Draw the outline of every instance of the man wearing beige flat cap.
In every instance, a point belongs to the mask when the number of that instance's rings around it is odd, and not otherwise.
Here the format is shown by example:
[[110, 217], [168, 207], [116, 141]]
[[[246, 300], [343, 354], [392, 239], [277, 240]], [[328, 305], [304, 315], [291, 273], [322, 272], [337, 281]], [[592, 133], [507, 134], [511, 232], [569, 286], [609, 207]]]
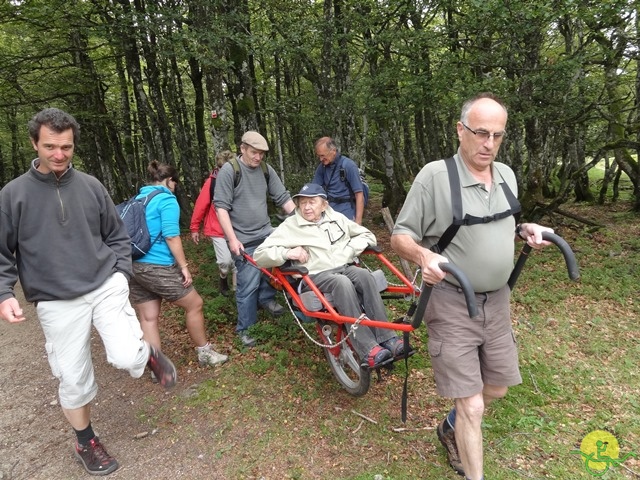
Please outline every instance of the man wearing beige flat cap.
[[270, 151], [266, 139], [262, 135], [257, 132], [253, 131], [247, 131], [243, 136], [241, 140], [242, 145], [246, 145], [251, 147], [259, 151], [265, 152]]
[[247, 131], [242, 137], [240, 146], [241, 154], [236, 158], [238, 171], [237, 176], [232, 161], [222, 166], [217, 177], [214, 198], [214, 203], [220, 224], [228, 241], [230, 250], [236, 257], [237, 278], [236, 299], [238, 315], [236, 330], [244, 347], [253, 347], [256, 342], [246, 331], [257, 322], [257, 311], [260, 307], [275, 316], [284, 314], [284, 308], [275, 301], [275, 291], [257, 269], [245, 262], [240, 255], [241, 250], [250, 255], [273, 231], [268, 213], [267, 194], [276, 206], [281, 208], [288, 214], [294, 210], [295, 206], [289, 193], [273, 168], [267, 164], [265, 170], [261, 167], [265, 154], [269, 149], [267, 141], [259, 132]]

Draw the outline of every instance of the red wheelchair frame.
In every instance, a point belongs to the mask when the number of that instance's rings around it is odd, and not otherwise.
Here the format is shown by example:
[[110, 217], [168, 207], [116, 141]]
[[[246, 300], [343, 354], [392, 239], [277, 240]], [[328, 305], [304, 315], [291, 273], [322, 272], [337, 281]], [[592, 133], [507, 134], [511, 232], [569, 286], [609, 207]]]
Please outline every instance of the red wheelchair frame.
[[[361, 396], [367, 393], [370, 385], [371, 369], [359, 357], [351, 343], [350, 336], [359, 325], [405, 332], [405, 342], [408, 342], [408, 334], [421, 326], [432, 287], [419, 287], [395, 267], [383, 254], [379, 247], [373, 246], [365, 250], [360, 256], [375, 256], [381, 265], [400, 282], [399, 286], [388, 283], [381, 293], [383, 299], [397, 298], [410, 298], [412, 302], [406, 314], [400, 321], [392, 322], [369, 320], [364, 314], [357, 318], [345, 316], [336, 311], [329, 301], [312, 281], [306, 267], [282, 265], [271, 270], [258, 266], [251, 256], [243, 252], [244, 258], [268, 277], [275, 288], [284, 291], [287, 302], [290, 306], [299, 323], [298, 311], [304, 317], [316, 320], [316, 330], [322, 342], [317, 342], [303, 329], [308, 338], [324, 350], [325, 356], [336, 379], [351, 395]], [[469, 316], [473, 318], [478, 314], [473, 289], [465, 274], [454, 264], [448, 262], [438, 264], [441, 269], [456, 278], [464, 294], [468, 309]], [[580, 276], [575, 256], [567, 243], [559, 236], [553, 233], [543, 232], [543, 239], [555, 244], [563, 254], [570, 279], [577, 280]], [[296, 288], [299, 280], [304, 281], [320, 302], [322, 306], [321, 311], [310, 310], [305, 305]], [[529, 245], [525, 244], [508, 281], [508, 285], [512, 291], [531, 250]], [[346, 327], [347, 323], [355, 326], [349, 332]]]
[[[309, 337], [313, 342], [322, 347], [332, 372], [338, 381], [351, 395], [361, 396], [368, 392], [371, 379], [371, 370], [359, 357], [351, 343], [350, 334], [346, 327], [347, 324], [356, 325], [352, 332], [360, 326], [382, 328], [410, 333], [418, 327], [411, 324], [407, 316], [399, 322], [387, 322], [368, 319], [363, 315], [358, 318], [344, 316], [337, 312], [325, 295], [321, 292], [310, 277], [307, 269], [299, 266], [286, 266], [276, 267], [271, 270], [258, 266], [251, 256], [244, 254], [245, 259], [252, 264], [268, 277], [274, 287], [285, 292], [285, 298], [299, 322], [301, 317], [316, 320], [316, 329], [320, 343]], [[397, 299], [408, 298], [415, 301], [421, 290], [388, 260], [378, 247], [369, 247], [360, 256], [374, 256], [390, 275], [399, 281], [399, 285], [387, 283], [386, 287], [381, 293], [384, 299], [397, 298]], [[308, 309], [297, 290], [297, 286], [300, 281], [304, 282], [315, 295], [323, 307], [318, 311]]]
[[[411, 319], [416, 307], [416, 299], [421, 293], [421, 289], [404, 275], [396, 266], [387, 259], [378, 247], [371, 247], [362, 252], [361, 257], [374, 256], [382, 267], [400, 283], [392, 284], [386, 283], [386, 287], [381, 293], [382, 299], [410, 299], [412, 304], [407, 313], [400, 321], [392, 322], [379, 321], [368, 319], [364, 314], [357, 318], [345, 316], [336, 311], [330, 302], [309, 277], [308, 270], [301, 266], [286, 266], [276, 267], [271, 270], [258, 266], [251, 256], [244, 254], [245, 259], [267, 276], [275, 288], [284, 291], [286, 300], [300, 323], [300, 317], [295, 313], [299, 312], [302, 316], [316, 321], [316, 329], [321, 342], [317, 342], [307, 334], [310, 340], [323, 348], [326, 358], [335, 377], [347, 392], [354, 396], [361, 396], [367, 393], [370, 385], [371, 368], [360, 359], [351, 342], [347, 324], [355, 325], [351, 329], [352, 333], [360, 326], [381, 328], [410, 333], [420, 326], [421, 319]], [[295, 287], [302, 280], [315, 295], [323, 307], [320, 311], [308, 309]], [[441, 264], [442, 268], [454, 274], [458, 279], [461, 274], [452, 264]], [[462, 282], [466, 284], [466, 278], [462, 278]], [[408, 344], [408, 336], [404, 336]]]

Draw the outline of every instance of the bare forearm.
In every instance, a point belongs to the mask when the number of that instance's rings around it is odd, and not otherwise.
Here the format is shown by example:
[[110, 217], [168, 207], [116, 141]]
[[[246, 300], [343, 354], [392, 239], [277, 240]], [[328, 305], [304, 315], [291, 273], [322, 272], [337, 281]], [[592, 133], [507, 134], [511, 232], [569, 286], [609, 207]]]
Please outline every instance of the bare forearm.
[[355, 216], [354, 221], [361, 225], [362, 223], [364, 211], [364, 196], [363, 192], [355, 192]]
[[416, 243], [410, 235], [392, 235], [391, 240], [391, 247], [399, 256], [420, 266], [421, 267], [425, 267], [434, 253]]
[[175, 260], [177, 265], [182, 268], [182, 267], [187, 265], [187, 261], [184, 252], [180, 235], [179, 236], [171, 237], [165, 239], [168, 246]]
[[293, 200], [288, 200], [282, 207], [286, 214], [289, 214], [295, 210], [295, 202], [294, 204]]

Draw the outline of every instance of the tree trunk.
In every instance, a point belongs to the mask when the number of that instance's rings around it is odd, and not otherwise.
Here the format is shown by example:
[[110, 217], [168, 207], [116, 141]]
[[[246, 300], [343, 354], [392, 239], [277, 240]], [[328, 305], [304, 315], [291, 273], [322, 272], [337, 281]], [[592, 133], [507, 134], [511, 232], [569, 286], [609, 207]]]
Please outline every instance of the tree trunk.
[[[153, 113], [149, 103], [142, 77], [142, 70], [137, 45], [137, 41], [134, 35], [136, 28], [136, 23], [128, 0], [117, 0], [119, 4], [123, 7], [123, 14], [120, 22], [114, 24], [116, 38], [121, 39], [121, 43], [123, 48], [126, 68], [130, 79], [135, 100], [136, 110], [136, 116], [134, 119], [134, 129], [140, 132], [142, 137], [147, 163], [159, 157], [158, 156], [154, 139], [148, 119], [148, 115]], [[140, 166], [140, 171], [138, 172], [144, 179], [146, 170], [146, 163]]]
[[213, 150], [216, 154], [222, 151], [230, 149], [229, 140], [229, 131], [233, 128], [231, 124], [232, 120], [229, 118], [224, 88], [224, 77], [222, 71], [214, 67], [203, 67], [203, 72], [209, 106], [210, 106], [210, 129], [213, 139]]
[[244, 32], [230, 38], [225, 52], [230, 66], [226, 80], [229, 93], [234, 111], [234, 136], [238, 146], [244, 132], [248, 130], [257, 130], [259, 126], [256, 110], [256, 99], [254, 95], [252, 58], [249, 53], [248, 48], [251, 42], [250, 17], [247, 0], [223, 0], [223, 17], [229, 32]]
[[81, 144], [88, 150], [83, 156], [83, 162], [87, 171], [99, 178], [115, 199], [125, 198], [129, 192], [126, 184], [116, 180], [121, 175], [128, 177], [130, 173], [121, 145], [118, 131], [113, 122], [104, 100], [104, 93], [101, 81], [92, 60], [87, 53], [88, 49], [88, 40], [79, 28], [72, 32], [70, 40], [75, 53], [74, 62], [79, 71], [83, 72], [86, 79], [90, 79], [90, 90], [79, 99], [84, 105], [79, 112], [92, 112], [92, 115], [84, 117], [85, 113], [79, 113], [78, 120], [86, 134], [92, 136], [92, 142], [85, 141]]
[[[173, 128], [168, 118], [162, 87], [162, 77], [158, 61], [158, 48], [156, 35], [151, 29], [147, 28], [145, 22], [139, 22], [136, 29], [139, 36], [139, 44], [143, 54], [147, 83], [146, 87], [149, 92], [149, 97], [153, 106], [147, 113], [151, 120], [154, 135], [161, 147], [157, 152], [157, 157], [153, 159], [168, 164], [176, 166], [173, 148]], [[133, 0], [138, 19], [145, 19], [151, 15], [145, 11], [143, 0]], [[167, 61], [162, 57], [160, 61]]]

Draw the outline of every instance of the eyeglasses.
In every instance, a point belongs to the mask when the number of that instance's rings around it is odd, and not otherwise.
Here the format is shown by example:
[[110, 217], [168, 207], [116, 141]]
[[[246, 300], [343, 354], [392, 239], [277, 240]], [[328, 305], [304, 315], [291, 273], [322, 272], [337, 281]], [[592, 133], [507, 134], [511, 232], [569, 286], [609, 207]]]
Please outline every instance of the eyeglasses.
[[339, 240], [345, 236], [345, 232], [336, 221], [332, 221], [326, 222], [320, 225], [323, 230], [327, 233], [331, 245], [333, 245], [339, 241]]
[[472, 129], [462, 122], [461, 123], [465, 128], [476, 136], [476, 137], [484, 142], [491, 138], [496, 142], [498, 142], [502, 140], [507, 133], [504, 131], [491, 133], [485, 130], [480, 129], [476, 130]]

